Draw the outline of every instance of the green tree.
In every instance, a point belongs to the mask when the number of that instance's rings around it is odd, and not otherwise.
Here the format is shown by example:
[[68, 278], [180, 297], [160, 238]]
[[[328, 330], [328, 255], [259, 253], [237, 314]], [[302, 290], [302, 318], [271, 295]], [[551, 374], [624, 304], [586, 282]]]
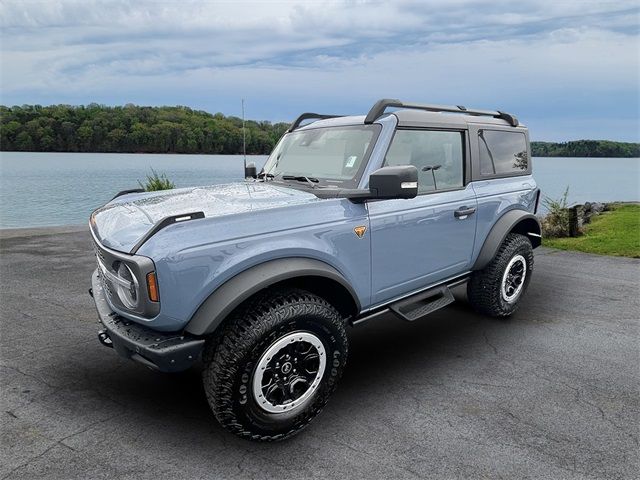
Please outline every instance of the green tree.
[[[152, 107], [131, 105], [112, 107], [92, 103], [85, 106], [56, 105], [46, 106], [36, 105], [0, 106], [0, 150], [22, 150], [100, 152], [124, 152], [237, 154], [242, 153], [242, 122], [240, 118], [219, 113], [212, 114], [183, 106], [169, 107]], [[564, 143], [532, 142], [532, 155], [537, 156], [634, 157], [640, 157], [640, 143], [628, 143], [599, 140], [579, 140]], [[247, 120], [246, 125], [246, 149], [249, 154], [268, 154], [288, 128], [289, 124]]]
[[34, 151], [34, 145], [33, 140], [30, 134], [25, 131], [23, 131], [18, 134], [16, 138], [15, 145], [16, 150], [21, 151]]

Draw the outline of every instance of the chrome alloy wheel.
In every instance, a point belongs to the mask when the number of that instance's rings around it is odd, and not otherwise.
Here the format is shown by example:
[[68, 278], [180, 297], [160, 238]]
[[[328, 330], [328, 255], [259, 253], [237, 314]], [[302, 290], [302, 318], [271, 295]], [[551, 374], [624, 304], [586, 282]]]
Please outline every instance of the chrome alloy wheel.
[[522, 290], [527, 272], [527, 266], [525, 258], [521, 255], [515, 255], [510, 261], [507, 266], [503, 275], [501, 286], [501, 293], [502, 299], [508, 303], [514, 302]]
[[299, 408], [309, 400], [320, 384], [326, 365], [326, 352], [322, 341], [315, 335], [309, 332], [294, 332], [281, 337], [268, 348], [259, 359], [253, 378], [253, 393], [256, 403], [264, 410], [270, 413], [278, 413], [287, 412]]

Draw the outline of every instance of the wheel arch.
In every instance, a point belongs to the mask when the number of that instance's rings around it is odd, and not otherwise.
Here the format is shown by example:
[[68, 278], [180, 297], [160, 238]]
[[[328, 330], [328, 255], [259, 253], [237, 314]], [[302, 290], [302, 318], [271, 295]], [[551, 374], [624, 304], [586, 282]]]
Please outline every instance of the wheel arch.
[[481, 270], [491, 261], [509, 233], [518, 233], [528, 237], [534, 249], [541, 245], [541, 228], [540, 223], [536, 216], [530, 213], [520, 210], [510, 210], [500, 217], [494, 225], [487, 236], [474, 264], [471, 270]]
[[299, 257], [301, 258], [285, 258], [268, 261], [249, 268], [231, 278], [209, 295], [199, 307], [186, 326], [185, 331], [194, 335], [207, 335], [213, 332], [238, 306], [257, 293], [267, 288], [279, 286], [292, 286], [310, 291], [326, 299], [339, 310], [344, 317], [356, 315], [362, 307], [356, 293], [347, 280], [333, 267], [319, 260]]

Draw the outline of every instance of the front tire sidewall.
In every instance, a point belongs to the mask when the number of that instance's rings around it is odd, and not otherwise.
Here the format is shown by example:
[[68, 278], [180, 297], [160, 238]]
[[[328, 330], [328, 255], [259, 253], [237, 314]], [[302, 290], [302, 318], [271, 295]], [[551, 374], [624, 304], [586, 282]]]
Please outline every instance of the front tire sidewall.
[[[209, 403], [217, 419], [228, 430], [242, 437], [264, 441], [280, 440], [296, 433], [306, 426], [322, 409], [335, 389], [345, 367], [348, 351], [344, 322], [338, 311], [321, 298], [299, 289], [270, 293], [252, 302], [230, 320], [221, 333], [219, 343], [209, 345], [210, 354], [203, 373], [203, 382]], [[271, 413], [259, 406], [253, 392], [254, 373], [261, 356], [279, 339], [294, 332], [308, 332], [314, 335], [322, 342], [326, 356], [325, 368], [319, 385], [310, 397], [290, 411]]]
[[[335, 385], [338, 380], [345, 353], [342, 349], [335, 333], [319, 318], [304, 317], [290, 320], [276, 327], [258, 341], [241, 362], [234, 395], [234, 409], [238, 418], [243, 418], [252, 431], [259, 431], [267, 434], [284, 433], [295, 427], [297, 423], [306, 424], [306, 420], [317, 413], [333, 390]], [[252, 388], [255, 369], [260, 358], [267, 349], [280, 338], [294, 332], [310, 332], [320, 339], [325, 349], [327, 357], [325, 370], [319, 385], [315, 392], [303, 405], [288, 412], [272, 413], [263, 410], [258, 404]]]

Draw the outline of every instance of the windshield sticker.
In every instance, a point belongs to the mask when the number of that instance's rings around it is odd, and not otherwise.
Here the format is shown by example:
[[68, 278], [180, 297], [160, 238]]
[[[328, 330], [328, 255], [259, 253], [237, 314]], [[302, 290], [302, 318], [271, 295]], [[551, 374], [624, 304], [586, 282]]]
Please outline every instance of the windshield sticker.
[[349, 157], [348, 157], [346, 162], [345, 165], [346, 168], [351, 168], [354, 166], [357, 159], [357, 156], [353, 155]]

